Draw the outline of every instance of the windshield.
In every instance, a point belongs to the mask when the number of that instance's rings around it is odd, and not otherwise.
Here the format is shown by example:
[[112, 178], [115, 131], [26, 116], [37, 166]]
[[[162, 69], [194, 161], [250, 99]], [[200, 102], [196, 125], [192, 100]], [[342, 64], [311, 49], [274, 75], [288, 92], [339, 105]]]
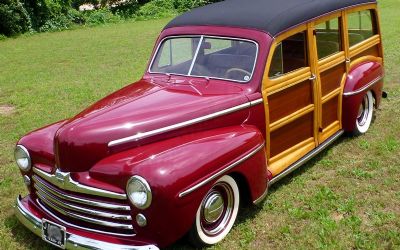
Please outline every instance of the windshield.
[[222, 38], [201, 36], [195, 37], [174, 37], [165, 39], [160, 46], [154, 58], [150, 68], [151, 73], [175, 74], [179, 75], [203, 77], [230, 80], [240, 82], [247, 82], [251, 80], [255, 65], [258, 48], [255, 42], [244, 40], [228, 38]]

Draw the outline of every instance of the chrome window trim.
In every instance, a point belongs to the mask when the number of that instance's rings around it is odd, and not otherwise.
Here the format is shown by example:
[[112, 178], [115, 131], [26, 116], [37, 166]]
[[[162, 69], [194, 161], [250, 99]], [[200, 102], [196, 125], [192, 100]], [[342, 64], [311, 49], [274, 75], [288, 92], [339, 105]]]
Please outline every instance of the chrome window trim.
[[[177, 35], [173, 36], [168, 36], [162, 39], [157, 46], [157, 47], [147, 70], [147, 73], [153, 74], [174, 75], [178, 76], [195, 77], [201, 78], [221, 80], [234, 82], [241, 83], [246, 83], [250, 82], [253, 78], [257, 63], [259, 56], [259, 45], [256, 41], [248, 39], [233, 37], [222, 36], [204, 35]], [[207, 76], [199, 76], [188, 74], [179, 74], [160, 72], [155, 72], [151, 71], [151, 67], [152, 67], [156, 57], [158, 53], [161, 46], [165, 40], [173, 38], [197, 38], [195, 37], [205, 38], [209, 38], [229, 40], [249, 42], [255, 44], [256, 46], [256, 54], [252, 70], [250, 79], [247, 81], [242, 81], [224, 78], [213, 77]], [[193, 57], [193, 64], [195, 63], [196, 57]], [[196, 49], [200, 49], [201, 43], [199, 43], [199, 47]], [[197, 57], [197, 52], [196, 55]]]
[[38, 177], [34, 175], [32, 178], [33, 179], [35, 183], [35, 187], [37, 186], [46, 191], [56, 196], [61, 199], [71, 201], [78, 203], [89, 205], [101, 208], [116, 210], [127, 211], [131, 211], [130, 206], [118, 205], [96, 201], [88, 199], [84, 199], [80, 198], [70, 195], [64, 194], [60, 194], [54, 191], [49, 187]]
[[77, 214], [63, 209], [54, 204], [50, 201], [47, 199], [43, 197], [38, 197], [41, 199], [37, 199], [38, 204], [41, 204], [42, 202], [51, 208], [64, 215], [69, 217], [98, 225], [114, 228], [129, 230], [133, 230], [133, 228], [132, 224], [126, 224], [111, 222], [96, 219]]
[[318, 146], [318, 147], [311, 151], [299, 160], [297, 161], [282, 172], [269, 181], [268, 185], [271, 186], [301, 166], [311, 159], [316, 155], [326, 148], [339, 138], [344, 132], [343, 130], [340, 130], [337, 132], [328, 139]]
[[[70, 173], [56, 172], [56, 174], [54, 175], [45, 172], [39, 169], [34, 167], [32, 171], [45, 180], [58, 187], [61, 189], [80, 193], [98, 196], [123, 200], [127, 200], [126, 194], [122, 194], [109, 191], [83, 185], [75, 181], [71, 178]], [[62, 175], [62, 179], [58, 178], [57, 179], [58, 175]]]
[[141, 139], [147, 138], [155, 135], [160, 134], [192, 125], [212, 119], [218, 117], [225, 115], [244, 109], [249, 108], [255, 105], [257, 105], [263, 102], [263, 99], [260, 99], [250, 102], [245, 103], [237, 106], [220, 111], [207, 115], [179, 123], [149, 131], [140, 133], [140, 132], [135, 135], [115, 140], [109, 142], [107, 147], [111, 147], [119, 145], [130, 142], [137, 141]]
[[385, 77], [382, 76], [380, 76], [376, 78], [364, 86], [357, 90], [349, 92], [343, 93], [344, 96], [351, 96], [356, 95], [363, 92], [364, 91], [368, 89], [372, 86], [379, 82], [380, 81]]
[[262, 149], [265, 145], [265, 143], [262, 143], [262, 144], [258, 146], [248, 154], [231, 164], [214, 174], [204, 180], [180, 193], [179, 196], [181, 198], [193, 192], [203, 186], [219, 177], [230, 170], [248, 159], [254, 155]]
[[54, 204], [61, 207], [65, 209], [69, 209], [74, 211], [79, 212], [90, 215], [107, 218], [108, 219], [115, 219], [120, 220], [131, 221], [132, 217], [129, 215], [118, 214], [101, 211], [94, 209], [90, 209], [82, 207], [77, 206], [66, 202], [57, 200], [57, 198], [43, 190], [35, 184], [36, 192], [37, 195], [41, 200], [43, 196], [46, 200], [48, 200]]

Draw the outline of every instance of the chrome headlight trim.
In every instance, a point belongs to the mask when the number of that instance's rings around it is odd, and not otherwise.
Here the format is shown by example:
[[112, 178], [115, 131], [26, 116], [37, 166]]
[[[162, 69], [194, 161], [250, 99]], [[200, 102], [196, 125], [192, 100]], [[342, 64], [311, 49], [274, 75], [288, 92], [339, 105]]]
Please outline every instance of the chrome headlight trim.
[[[143, 210], [147, 208], [151, 205], [152, 199], [152, 194], [150, 186], [146, 180], [143, 177], [136, 175], [130, 178], [127, 183], [126, 188], [127, 195], [130, 201], [133, 205], [139, 209]], [[133, 185], [135, 182], [139, 184], [143, 189], [146, 195], [146, 201], [142, 204], [138, 204], [134, 199], [131, 194], [138, 190], [129, 190], [131, 185]]]
[[[17, 166], [19, 167], [21, 171], [26, 172], [27, 172], [31, 169], [32, 165], [31, 159], [30, 155], [28, 151], [25, 147], [21, 145], [17, 145], [14, 151], [14, 155]], [[26, 164], [24, 165], [22, 165], [21, 161], [22, 159], [26, 159]]]

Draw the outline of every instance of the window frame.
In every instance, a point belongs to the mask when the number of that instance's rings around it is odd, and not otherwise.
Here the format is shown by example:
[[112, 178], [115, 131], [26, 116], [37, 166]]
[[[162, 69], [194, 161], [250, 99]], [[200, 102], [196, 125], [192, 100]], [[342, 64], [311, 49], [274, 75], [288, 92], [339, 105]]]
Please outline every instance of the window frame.
[[[222, 36], [208, 35], [202, 35], [174, 35], [165, 37], [159, 42], [148, 67], [147, 73], [152, 74], [156, 74], [171, 75], [188, 77], [201, 78], [220, 80], [228, 81], [233, 82], [244, 84], [251, 82], [253, 79], [259, 57], [259, 43], [254, 40], [247, 39], [243, 38], [233, 37]], [[162, 45], [165, 41], [169, 39], [180, 38], [196, 38], [200, 36], [200, 41], [196, 50], [196, 53], [193, 58], [192, 65], [196, 62], [198, 51], [202, 43], [206, 38], [217, 39], [248, 42], [253, 43], [256, 47], [256, 52], [250, 78], [246, 82], [246, 80], [241, 81], [232, 79], [214, 77], [206, 76], [199, 76], [197, 75], [185, 74], [167, 73], [163, 72], [151, 71], [152, 66]], [[190, 71], [187, 73], [191, 73], [191, 69]]]
[[[349, 17], [350, 15], [359, 13], [365, 11], [369, 11], [371, 15], [372, 32], [373, 32], [372, 36], [369, 37], [355, 44], [351, 45], [349, 37], [348, 38], [347, 36], [348, 41], [348, 48], [350, 49], [358, 46], [368, 40], [377, 35], [381, 35], [380, 27], [378, 24], [378, 17], [377, 12], [375, 8], [368, 7], [366, 8], [358, 8], [350, 9], [346, 11], [346, 26], [347, 30], [346, 31], [348, 37], [349, 35], [350, 31], [349, 26]], [[361, 21], [360, 24], [361, 26]]]

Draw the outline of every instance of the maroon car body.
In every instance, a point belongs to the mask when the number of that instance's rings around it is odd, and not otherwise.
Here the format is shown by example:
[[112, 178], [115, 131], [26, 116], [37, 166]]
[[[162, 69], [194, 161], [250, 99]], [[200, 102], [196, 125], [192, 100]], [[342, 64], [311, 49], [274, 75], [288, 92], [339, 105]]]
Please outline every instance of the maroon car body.
[[[67, 248], [97, 248], [154, 249], [167, 246], [184, 236], [193, 226], [199, 206], [217, 179], [224, 175], [231, 176], [237, 182], [241, 192], [241, 199], [257, 203], [265, 197], [269, 183], [275, 176], [268, 170], [266, 140], [267, 126], [261, 85], [267, 66], [267, 59], [275, 37], [260, 29], [211, 25], [177, 26], [164, 29], [159, 37], [153, 52], [155, 54], [163, 40], [169, 37], [198, 35], [245, 39], [255, 42], [258, 48], [254, 71], [251, 78], [245, 85], [229, 80], [146, 72], [142, 79], [102, 99], [74, 117], [31, 132], [22, 138], [17, 144], [24, 147], [29, 154], [32, 167], [27, 171], [20, 171], [31, 194], [24, 198], [18, 197], [16, 213], [20, 221], [36, 234], [43, 235], [43, 223], [49, 221], [66, 230], [65, 242], [60, 245]], [[383, 65], [374, 61], [364, 61], [349, 71], [343, 93], [343, 131], [353, 131], [360, 105], [366, 92], [372, 91], [379, 106], [383, 82], [372, 85], [367, 85], [383, 75]], [[145, 179], [151, 188], [151, 205], [144, 210], [134, 206], [127, 197], [127, 184], [134, 175]], [[146, 218], [145, 225], [139, 225], [142, 218]]]

